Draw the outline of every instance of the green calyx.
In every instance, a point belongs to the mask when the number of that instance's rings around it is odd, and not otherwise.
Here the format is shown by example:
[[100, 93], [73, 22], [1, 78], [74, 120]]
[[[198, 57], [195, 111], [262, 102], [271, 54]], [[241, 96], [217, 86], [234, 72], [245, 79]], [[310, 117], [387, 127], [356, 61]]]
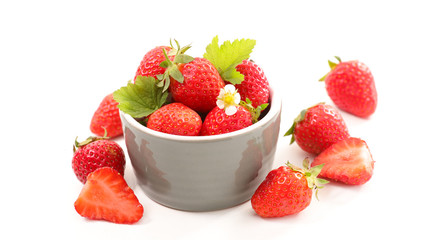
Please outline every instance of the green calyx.
[[294, 120], [292, 125], [287, 131], [284, 135], [285, 136], [292, 136], [290, 142], [290, 146], [295, 140], [294, 132], [296, 127], [298, 123], [304, 120], [307, 112], [308, 112], [308, 110], [320, 104], [325, 104], [322, 102], [319, 103], [314, 105], [306, 109], [303, 109], [299, 114]]
[[[188, 45], [181, 47], [177, 40], [174, 40], [177, 46], [177, 48], [174, 47], [172, 42], [170, 39], [170, 46], [173, 48], [167, 53], [163, 48], [163, 53], [165, 56], [166, 60], [160, 63], [160, 67], [166, 68], [165, 74], [160, 74], [156, 76], [159, 81], [157, 85], [158, 87], [162, 87], [164, 92], [167, 90], [170, 84], [170, 77], [174, 78], [177, 82], [183, 83], [184, 78], [178, 67], [179, 64], [188, 63], [194, 60], [194, 58], [184, 53], [192, 46]], [[170, 60], [169, 55], [174, 57], [173, 61]]]
[[303, 162], [303, 168], [300, 168], [288, 162], [285, 164], [289, 167], [294, 171], [298, 172], [304, 175], [307, 181], [308, 186], [309, 188], [314, 190], [316, 198], [318, 199], [318, 189], [319, 189], [323, 188], [325, 184], [329, 183], [330, 182], [324, 179], [318, 178], [319, 172], [320, 174], [322, 167], [323, 169], [324, 164], [318, 165], [311, 168], [310, 167], [310, 162], [308, 158], [305, 158]]
[[107, 132], [106, 128], [104, 128], [105, 132], [104, 131], [104, 136], [101, 137], [97, 136], [91, 136], [89, 137], [85, 140], [81, 142], [79, 142], [77, 141], [78, 137], [75, 138], [75, 141], [73, 147], [73, 152], [74, 152], [79, 148], [89, 144], [93, 142], [101, 140], [106, 140], [110, 138], [108, 137], [107, 136]]
[[253, 124], [257, 122], [260, 116], [262, 111], [267, 108], [269, 104], [268, 103], [262, 104], [255, 108], [252, 104], [251, 100], [248, 98], [247, 97], [245, 101], [240, 101], [239, 105], [244, 107], [249, 111], [251, 115], [251, 119]]
[[331, 70], [318, 81], [324, 81], [327, 76], [338, 64], [342, 62], [340, 57], [336, 56], [335, 57], [338, 61], [338, 63], [335, 63], [329, 60], [328, 59], [328, 63], [329, 65]]
[[306, 113], [308, 109], [305, 109], [300, 112], [300, 113], [294, 120], [292, 125], [287, 131], [284, 135], [284, 136], [288, 136], [290, 135], [292, 136], [290, 142], [291, 145], [295, 140], [294, 131], [296, 126], [299, 122], [304, 120]]

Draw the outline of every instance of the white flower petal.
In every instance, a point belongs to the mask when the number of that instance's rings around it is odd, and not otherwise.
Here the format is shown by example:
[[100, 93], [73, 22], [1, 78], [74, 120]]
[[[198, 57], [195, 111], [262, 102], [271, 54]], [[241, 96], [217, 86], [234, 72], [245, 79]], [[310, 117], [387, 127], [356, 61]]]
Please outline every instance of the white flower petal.
[[226, 106], [225, 105], [223, 100], [219, 100], [219, 98], [216, 102], [216, 105], [221, 109], [222, 109]]
[[230, 116], [231, 115], [235, 114], [237, 111], [237, 107], [235, 106], [230, 106], [226, 108], [225, 109], [225, 114]]
[[235, 92], [235, 86], [231, 84], [227, 84], [224, 88], [225, 92], [230, 92], [231, 93]]
[[235, 105], [238, 105], [240, 103], [241, 99], [241, 97], [239, 93], [237, 93], [239, 92], [235, 93], [234, 97], [234, 101]]
[[217, 98], [219, 99], [223, 98], [225, 94], [225, 90], [224, 89], [220, 89], [220, 92]]

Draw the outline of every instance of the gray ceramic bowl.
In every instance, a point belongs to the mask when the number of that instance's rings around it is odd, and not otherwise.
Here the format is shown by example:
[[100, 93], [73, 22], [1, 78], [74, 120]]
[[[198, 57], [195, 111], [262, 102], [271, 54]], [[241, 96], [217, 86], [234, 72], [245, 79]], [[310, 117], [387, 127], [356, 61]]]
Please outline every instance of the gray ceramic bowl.
[[249, 200], [256, 189], [263, 180], [272, 167], [280, 128], [281, 100], [278, 95], [271, 92], [270, 108], [267, 114], [258, 122], [247, 128], [227, 134], [211, 136], [180, 136], [167, 134], [148, 129], [127, 114], [120, 112], [127, 149], [135, 174], [141, 187], [147, 196], [160, 204], [177, 209], [191, 211], [208, 211], [222, 209], [234, 206]]

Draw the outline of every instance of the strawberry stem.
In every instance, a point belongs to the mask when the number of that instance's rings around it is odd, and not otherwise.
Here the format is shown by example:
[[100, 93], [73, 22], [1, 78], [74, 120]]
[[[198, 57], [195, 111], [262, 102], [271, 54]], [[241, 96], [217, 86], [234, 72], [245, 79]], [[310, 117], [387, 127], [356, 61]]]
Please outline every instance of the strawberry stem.
[[[174, 40], [177, 46], [177, 50], [173, 45], [171, 38], [170, 41], [170, 45], [172, 48], [167, 55], [166, 49], [162, 49], [166, 60], [160, 63], [160, 67], [166, 68], [165, 74], [160, 74], [156, 76], [159, 81], [157, 85], [159, 87], [163, 87], [163, 93], [167, 90], [170, 84], [170, 77], [173, 77], [177, 82], [183, 83], [184, 79], [182, 74], [178, 68], [178, 64], [183, 63], [187, 63], [192, 62], [194, 58], [188, 55], [184, 54], [191, 46], [187, 45], [181, 48], [177, 40]], [[173, 61], [170, 60], [169, 55], [174, 57]]]
[[244, 107], [249, 111], [251, 115], [251, 119], [253, 124], [257, 122], [258, 122], [260, 116], [262, 111], [267, 108], [269, 104], [267, 103], [259, 105], [256, 109], [252, 104], [251, 100], [248, 98], [247, 97], [245, 101], [240, 101], [240, 105]]
[[303, 162], [303, 168], [300, 168], [288, 162], [285, 164], [289, 167], [294, 171], [298, 172], [304, 175], [307, 181], [308, 187], [315, 191], [315, 195], [318, 201], [318, 189], [320, 189], [324, 187], [323, 185], [328, 184], [326, 183], [330, 182], [324, 179], [318, 178], [319, 172], [320, 174], [322, 167], [323, 169], [324, 164], [318, 165], [311, 168], [310, 167], [310, 162], [308, 158], [305, 158]]
[[78, 135], [75, 139], [75, 141], [73, 147], [73, 152], [74, 152], [79, 148], [89, 144], [93, 142], [101, 140], [106, 140], [110, 138], [106, 136], [106, 132], [105, 130], [105, 135], [101, 137], [95, 136], [91, 136], [89, 137], [85, 140], [81, 142], [79, 142], [77, 141]]

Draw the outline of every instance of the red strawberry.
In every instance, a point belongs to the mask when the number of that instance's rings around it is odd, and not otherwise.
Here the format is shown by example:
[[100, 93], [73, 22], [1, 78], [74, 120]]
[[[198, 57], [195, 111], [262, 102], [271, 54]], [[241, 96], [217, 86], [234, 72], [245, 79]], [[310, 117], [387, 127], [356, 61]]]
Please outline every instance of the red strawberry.
[[251, 113], [245, 108], [241, 106], [237, 105], [237, 112], [232, 115], [227, 115], [224, 109], [220, 109], [219, 107], [215, 107], [212, 111], [209, 112], [204, 121], [202, 126], [200, 135], [215, 135], [227, 133], [239, 130], [252, 125]]
[[119, 114], [119, 110], [117, 106], [119, 104], [113, 98], [113, 94], [111, 93], [104, 98], [95, 112], [92, 118], [90, 126], [90, 130], [95, 134], [99, 136], [103, 136], [106, 130], [108, 137], [114, 137], [121, 136], [123, 133], [121, 120]]
[[317, 178], [322, 166], [318, 166], [308, 170], [309, 160], [305, 158], [304, 165], [304, 169], [297, 168], [291, 164], [287, 163], [287, 166], [282, 166], [277, 169], [271, 171], [257, 189], [251, 199], [252, 208], [259, 216], [267, 218], [272, 217], [281, 217], [297, 213], [303, 210], [310, 205], [313, 189], [322, 188], [321, 184], [325, 184], [329, 181]]
[[116, 142], [109, 140], [105, 137], [89, 137], [88, 139], [80, 143], [76, 141], [73, 149], [74, 153], [72, 160], [72, 167], [78, 179], [83, 183], [85, 183], [88, 175], [92, 172], [99, 168], [104, 167], [110, 167], [116, 170], [121, 174], [124, 175], [125, 165], [125, 156], [124, 152], [120, 146]]
[[364, 64], [358, 61], [353, 61], [341, 62], [341, 58], [337, 57], [339, 63], [328, 62], [332, 70], [325, 76], [321, 80], [325, 81], [326, 90], [329, 96], [335, 104], [339, 108], [354, 115], [365, 118], [371, 115], [375, 112], [377, 104], [377, 93], [373, 76], [369, 68]]
[[160, 66], [160, 63], [166, 60], [165, 56], [163, 52], [163, 48], [167, 54], [172, 48], [168, 46], [158, 46], [146, 53], [143, 58], [136, 72], [134, 79], [135, 81], [137, 76], [148, 76], [155, 77], [159, 74], [164, 74], [164, 73], [166, 69]]
[[246, 100], [246, 97], [250, 99], [254, 108], [255, 108], [263, 104], [268, 103], [269, 99], [269, 84], [267, 79], [262, 69], [257, 65], [253, 62], [248, 60], [243, 60], [243, 62], [235, 67], [237, 71], [244, 75], [244, 81], [240, 84], [236, 84], [235, 86], [240, 94], [242, 100]]
[[345, 122], [340, 113], [337, 109], [330, 105], [321, 103], [307, 109], [302, 110], [298, 117], [296, 117], [292, 126], [285, 134], [285, 136], [292, 135], [290, 145], [295, 141], [306, 152], [314, 154], [318, 154], [336, 142], [349, 137], [350, 136]]
[[177, 135], [192, 136], [198, 136], [202, 125], [202, 121], [200, 116], [195, 111], [181, 103], [170, 103], [172, 104], [165, 105], [150, 115], [148, 120], [147, 127], [154, 130], [166, 133]]
[[182, 74], [184, 79], [182, 83], [171, 77], [170, 88], [173, 98], [176, 102], [180, 102], [198, 112], [207, 113], [216, 106], [216, 98], [219, 94], [221, 88], [225, 87], [225, 84], [215, 67], [207, 60], [203, 58], [194, 58], [194, 60], [188, 63], [179, 64], [179, 70]]
[[130, 224], [138, 222], [142, 218], [144, 210], [143, 206], [139, 202], [133, 191], [127, 184], [124, 178], [115, 170], [105, 166], [104, 168], [100, 168], [88, 175], [87, 181], [74, 204], [75, 210], [82, 216], [94, 220], [104, 220], [116, 223], [125, 224]]
[[366, 183], [372, 176], [374, 167], [374, 162], [371, 154], [366, 142], [358, 138], [351, 137], [340, 141], [334, 144], [325, 150], [313, 160], [312, 166], [323, 164], [324, 165], [319, 176], [348, 184], [359, 185]]

